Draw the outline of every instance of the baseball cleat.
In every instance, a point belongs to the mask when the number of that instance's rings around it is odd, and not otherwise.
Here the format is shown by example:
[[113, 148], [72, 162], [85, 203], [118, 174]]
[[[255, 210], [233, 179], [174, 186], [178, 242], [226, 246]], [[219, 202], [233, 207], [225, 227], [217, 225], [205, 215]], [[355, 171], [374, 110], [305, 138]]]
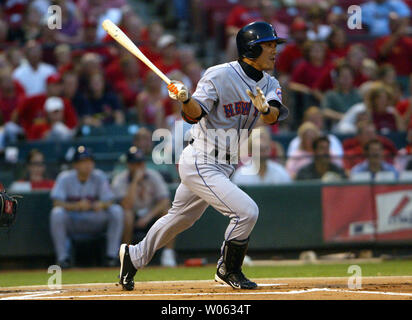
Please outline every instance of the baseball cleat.
[[125, 290], [130, 291], [134, 289], [134, 277], [137, 271], [138, 270], [134, 267], [130, 258], [129, 252], [129, 248], [127, 244], [122, 244], [120, 247], [119, 253], [120, 263], [120, 279], [119, 284], [121, 284], [124, 291]]
[[227, 284], [233, 288], [236, 289], [254, 289], [258, 287], [256, 283], [246, 278], [246, 277], [241, 271], [229, 273], [225, 275], [221, 273], [220, 273], [218, 269], [215, 275], [215, 281], [219, 283]]

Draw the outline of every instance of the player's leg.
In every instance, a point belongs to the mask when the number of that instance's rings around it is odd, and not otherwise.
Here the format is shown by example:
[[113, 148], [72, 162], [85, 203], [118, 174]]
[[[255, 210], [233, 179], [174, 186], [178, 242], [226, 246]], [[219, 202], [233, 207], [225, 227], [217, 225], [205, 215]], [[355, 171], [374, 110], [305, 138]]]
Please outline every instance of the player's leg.
[[68, 244], [70, 240], [68, 234], [68, 229], [71, 222], [69, 214], [64, 208], [60, 207], [54, 207], [51, 212], [50, 217], [50, 231], [54, 246], [57, 260], [57, 264], [61, 266], [62, 268], [66, 268], [70, 266], [69, 248], [70, 248]]
[[156, 251], [171, 242], [177, 235], [191, 226], [199, 219], [208, 206], [208, 204], [190, 191], [185, 185], [181, 184], [177, 188], [172, 206], [168, 213], [156, 221], [150, 229], [144, 239], [135, 245], [130, 245], [122, 244], [119, 251], [120, 261], [121, 265], [120, 270], [120, 283], [124, 290], [133, 290], [134, 286], [134, 276], [138, 269], [142, 268], [150, 262]]
[[117, 204], [112, 204], [105, 212], [107, 216], [107, 239], [106, 254], [107, 262], [108, 266], [115, 266], [118, 262], [117, 258], [122, 236], [124, 223], [124, 215], [123, 210], [121, 206]]
[[130, 255], [134, 266], [138, 269], [143, 267], [150, 262], [155, 252], [169, 243], [180, 233], [194, 224], [201, 216], [206, 209], [208, 204], [190, 191], [185, 185], [180, 184], [177, 189], [173, 203], [167, 214], [158, 219], [149, 230], [145, 238], [137, 244], [133, 246], [129, 246]]
[[229, 167], [206, 164], [202, 164], [195, 162], [196, 172], [188, 172], [182, 176], [182, 181], [196, 194], [211, 205], [217, 210], [231, 219], [225, 233], [225, 240], [222, 247], [222, 255], [218, 263], [218, 268], [217, 277], [224, 281], [235, 288], [252, 289], [258, 286], [246, 278], [241, 271], [243, 260], [246, 253], [250, 234], [257, 220], [259, 211], [255, 202], [243, 191], [229, 180]]

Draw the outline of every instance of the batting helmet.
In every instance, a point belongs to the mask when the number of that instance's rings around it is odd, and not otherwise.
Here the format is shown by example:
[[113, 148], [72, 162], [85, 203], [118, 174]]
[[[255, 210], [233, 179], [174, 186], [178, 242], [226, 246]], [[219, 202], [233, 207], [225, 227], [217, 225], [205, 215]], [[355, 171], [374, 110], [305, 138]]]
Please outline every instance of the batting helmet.
[[254, 59], [259, 57], [262, 51], [262, 49], [259, 43], [270, 41], [275, 41], [279, 44], [286, 42], [286, 39], [280, 38], [278, 37], [276, 32], [272, 25], [268, 23], [259, 21], [260, 22], [253, 22], [241, 28], [237, 34], [236, 39], [237, 48], [239, 57], [245, 57], [249, 58]]

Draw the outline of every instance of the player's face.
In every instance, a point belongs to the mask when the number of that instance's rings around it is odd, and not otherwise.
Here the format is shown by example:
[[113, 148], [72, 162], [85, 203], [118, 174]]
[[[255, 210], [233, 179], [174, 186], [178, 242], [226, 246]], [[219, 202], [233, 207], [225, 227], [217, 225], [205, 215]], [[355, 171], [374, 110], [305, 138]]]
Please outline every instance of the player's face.
[[270, 41], [268, 42], [264, 42], [260, 44], [262, 48], [262, 52], [260, 56], [256, 59], [256, 67], [261, 71], [270, 71], [274, 69], [275, 65], [275, 60], [277, 44], [275, 41]]
[[88, 158], [89, 159], [83, 159], [75, 163], [75, 168], [78, 172], [79, 174], [83, 176], [87, 176], [90, 175], [94, 168], [94, 162], [93, 160]]

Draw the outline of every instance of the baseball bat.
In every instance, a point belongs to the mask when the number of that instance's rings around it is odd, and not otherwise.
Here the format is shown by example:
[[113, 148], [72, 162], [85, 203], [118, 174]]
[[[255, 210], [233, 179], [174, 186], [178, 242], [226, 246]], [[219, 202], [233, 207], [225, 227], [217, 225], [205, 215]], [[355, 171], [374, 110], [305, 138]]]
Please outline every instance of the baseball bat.
[[103, 29], [115, 40], [121, 45], [145, 64], [154, 72], [168, 85], [171, 83], [171, 80], [150, 61], [130, 39], [120, 28], [109, 19], [105, 19], [102, 23]]

